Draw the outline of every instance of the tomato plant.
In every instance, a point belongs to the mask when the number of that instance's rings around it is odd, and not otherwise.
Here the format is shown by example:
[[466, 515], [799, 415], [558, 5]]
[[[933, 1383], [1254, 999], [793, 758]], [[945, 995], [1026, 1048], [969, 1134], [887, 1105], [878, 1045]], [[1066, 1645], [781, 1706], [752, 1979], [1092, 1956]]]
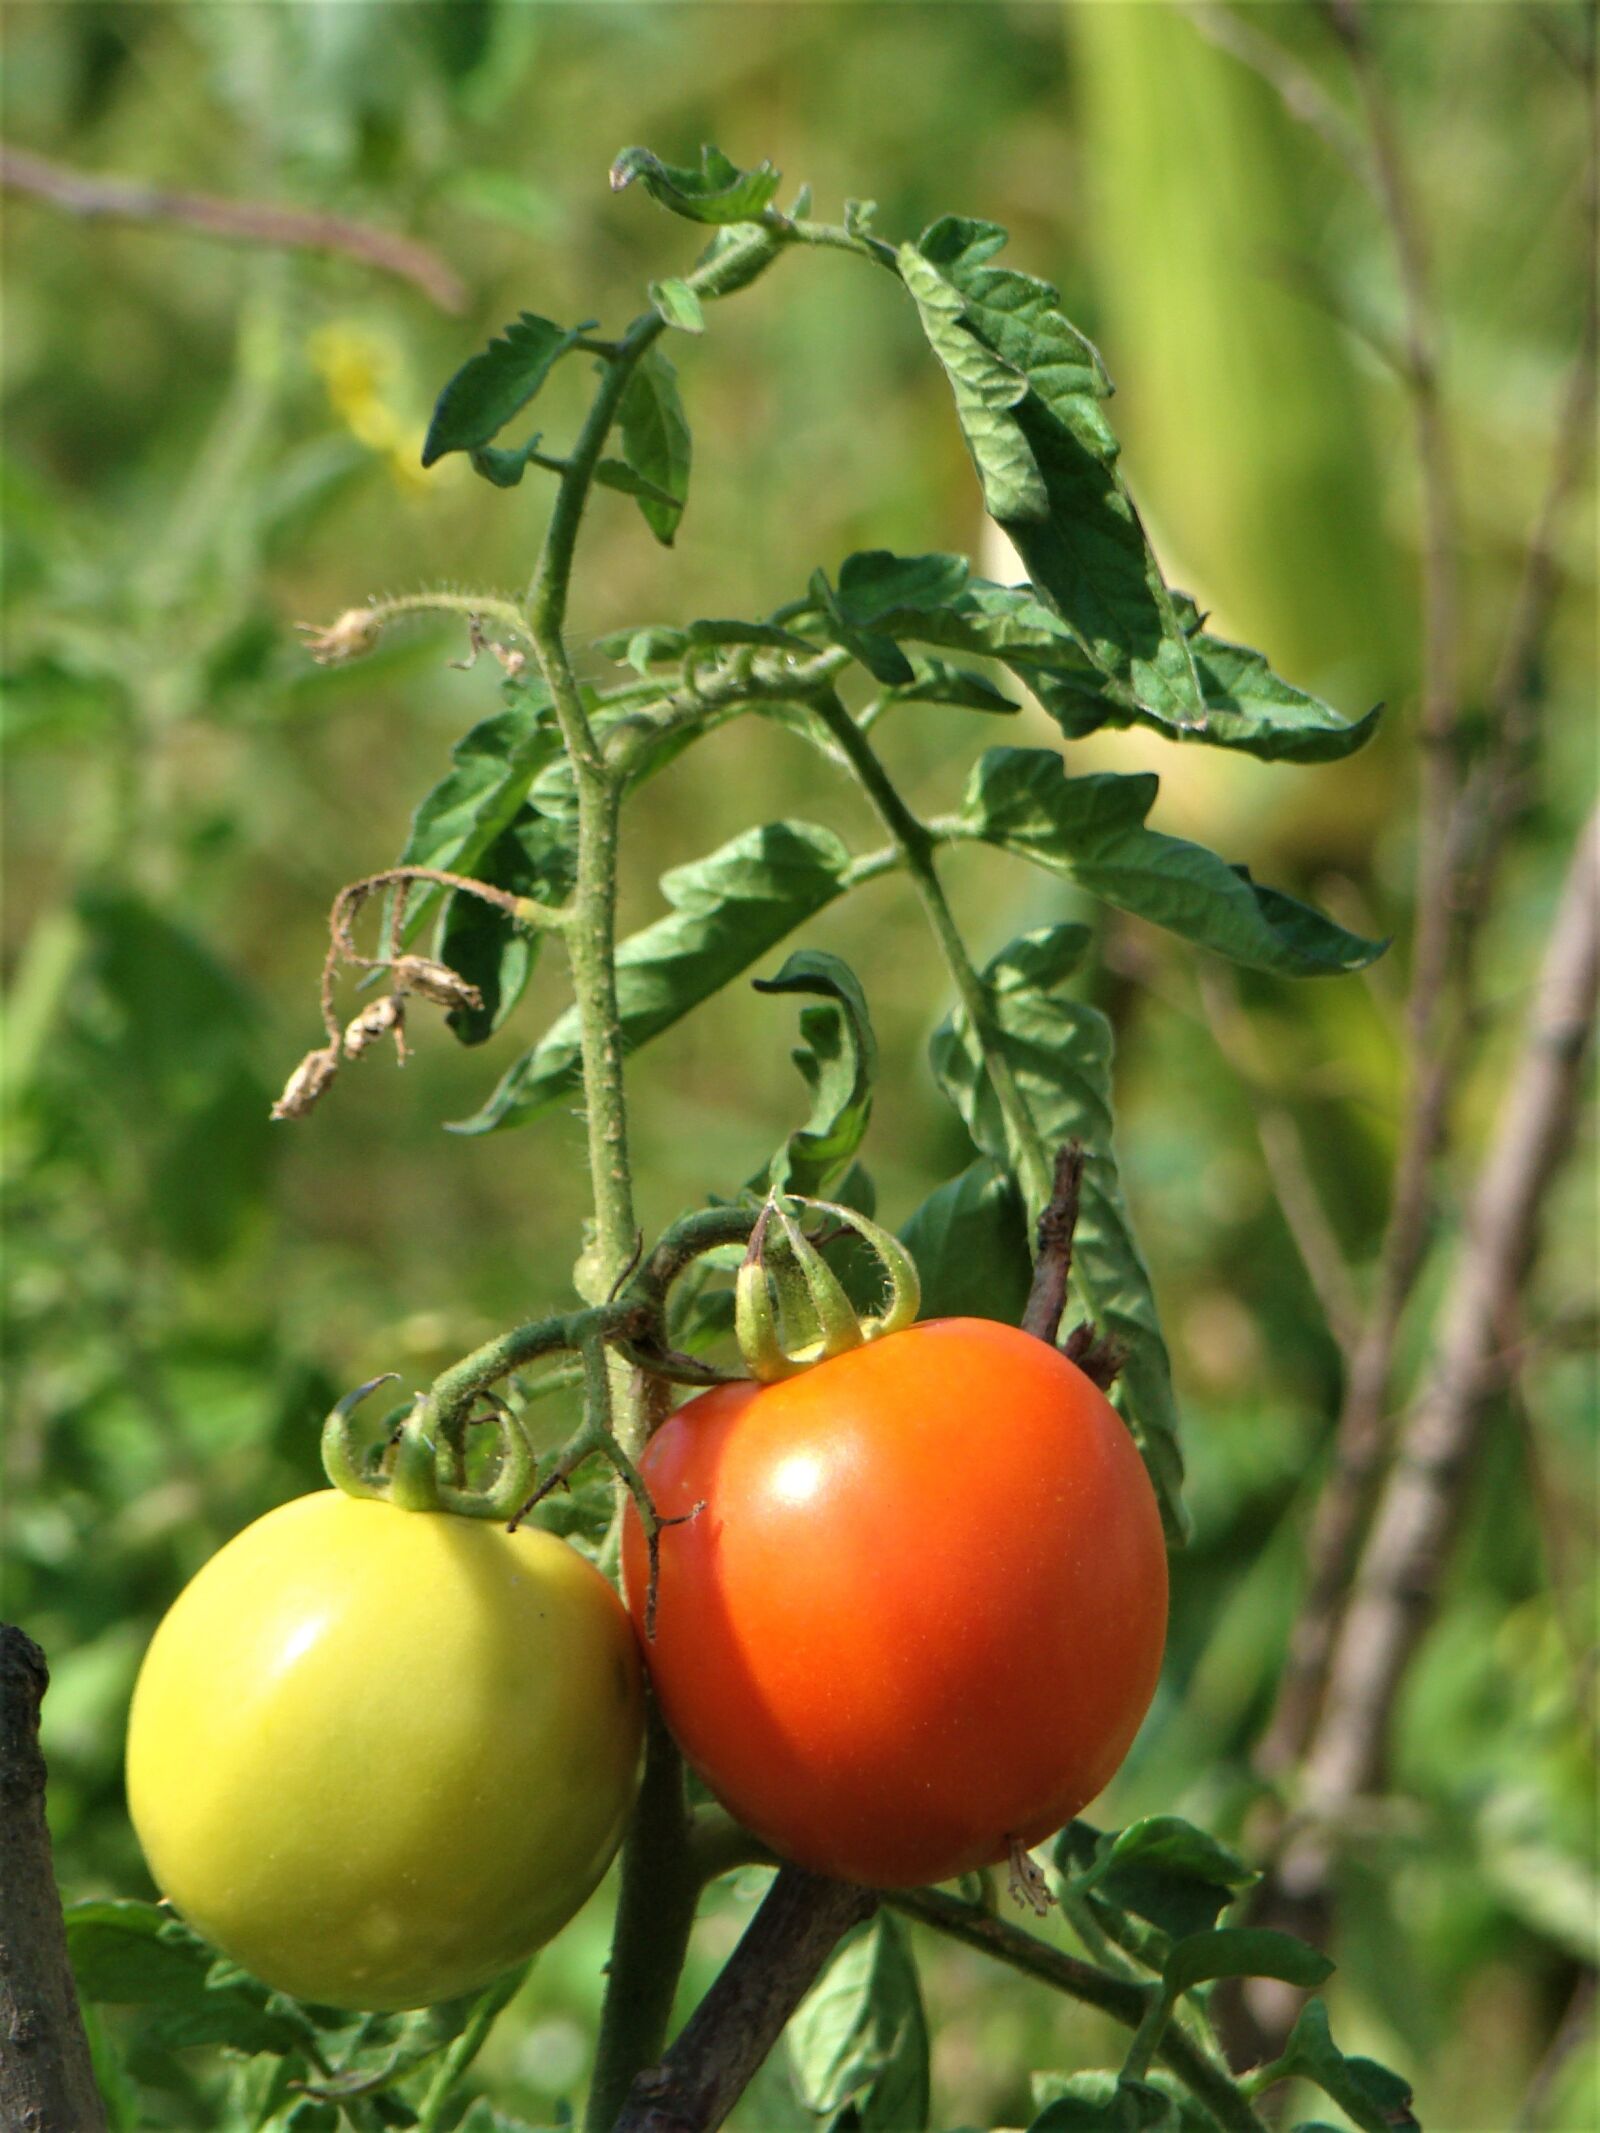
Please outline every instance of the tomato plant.
[[[938, 1882], [995, 1862], [1059, 1829], [1102, 1789], [1126, 1752], [1157, 1684], [1166, 1622], [1167, 1572], [1158, 1506], [1128, 1430], [1103, 1393], [1067, 1359], [1030, 1334], [980, 1319], [927, 1321], [774, 1384], [719, 1387], [686, 1404], [652, 1439], [641, 1468], [663, 1520], [656, 1633], [645, 1645], [653, 1685], [679, 1746], [724, 1804], [782, 1855], [816, 1870], [880, 1886]], [[623, 1544], [631, 1606], [643, 1634], [647, 1565], [642, 1528], [631, 1515]]]
[[642, 1730], [640, 1674], [626, 1620], [612, 1588], [582, 1556], [547, 1532], [352, 1498], [337, 1488], [300, 1498], [256, 1521], [202, 1568], [158, 1627], [136, 1687], [127, 1748], [130, 1810], [157, 1883], [190, 1922], [261, 1979], [304, 2000], [357, 2009], [414, 2008], [481, 1988], [554, 1935], [588, 1896], [615, 1851], [635, 1789]]

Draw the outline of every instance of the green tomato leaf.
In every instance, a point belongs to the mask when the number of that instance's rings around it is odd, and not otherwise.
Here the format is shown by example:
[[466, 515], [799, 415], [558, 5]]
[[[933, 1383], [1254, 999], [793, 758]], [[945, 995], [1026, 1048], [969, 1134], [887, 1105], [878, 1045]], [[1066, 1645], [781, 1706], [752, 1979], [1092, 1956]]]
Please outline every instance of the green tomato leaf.
[[925, 333], [952, 387], [960, 424], [979, 475], [986, 508], [997, 521], [1040, 520], [1049, 514], [1049, 498], [1034, 455], [1013, 413], [1030, 388], [1028, 378], [965, 329], [965, 301], [930, 261], [911, 244], [902, 244], [897, 255], [901, 276], [918, 309]]
[[1159, 786], [1154, 774], [1066, 777], [1060, 758], [1049, 750], [997, 748], [985, 752], [971, 774], [960, 817], [967, 834], [1031, 860], [1109, 903], [1248, 967], [1300, 977], [1346, 974], [1369, 965], [1385, 947], [1349, 933], [1308, 905], [1253, 883], [1245, 869], [1232, 867], [1205, 848], [1143, 827]]
[[1270, 1929], [1241, 1927], [1199, 1931], [1180, 1940], [1172, 1947], [1162, 1971], [1167, 1987], [1174, 1993], [1186, 1991], [1201, 1983], [1225, 1977], [1270, 1977], [1305, 1989], [1321, 1984], [1334, 1970], [1333, 1962], [1307, 1943], [1291, 1935]]
[[[481, 1044], [501, 1026], [523, 993], [540, 952], [541, 931], [518, 926], [502, 912], [478, 898], [460, 893], [450, 894], [444, 910], [437, 951], [440, 960], [481, 991], [482, 1009], [454, 1009], [445, 1018], [458, 1039], [467, 1046]], [[569, 826], [552, 820], [527, 803], [476, 864], [475, 879], [547, 903], [561, 904], [572, 893], [576, 870], [576, 853]]]
[[929, 2042], [915, 1962], [904, 1929], [892, 1913], [882, 1913], [844, 1942], [790, 2021], [785, 2035], [796, 2087], [807, 2110], [832, 2133], [917, 2133], [928, 2125], [930, 2105]]
[[445, 385], [436, 404], [423, 447], [422, 466], [429, 467], [451, 451], [479, 451], [536, 395], [557, 360], [573, 346], [585, 328], [567, 329], [526, 311], [484, 350], [464, 364]]
[[1030, 1294], [1032, 1273], [1026, 1206], [1011, 1173], [992, 1157], [981, 1156], [957, 1176], [938, 1187], [910, 1216], [898, 1234], [918, 1266], [922, 1291], [921, 1317], [971, 1316], [1018, 1324]]
[[487, 445], [474, 448], [469, 455], [473, 470], [496, 487], [507, 489], [518, 486], [534, 453], [538, 450], [542, 433], [535, 433], [522, 447], [504, 449]]
[[1278, 2063], [1284, 2076], [1297, 2074], [1319, 2086], [1364, 2133], [1420, 2133], [1413, 2110], [1411, 2090], [1402, 2078], [1373, 2060], [1342, 2054], [1332, 2038], [1325, 2005], [1315, 1998], [1303, 2008]]
[[[1021, 936], [996, 957], [983, 974], [995, 1031], [1039, 1135], [1052, 1149], [1075, 1137], [1085, 1142], [1086, 1161], [1073, 1265], [1073, 1283], [1098, 1327], [1117, 1341], [1125, 1354], [1115, 1396], [1129, 1418], [1152, 1479], [1169, 1534], [1176, 1543], [1187, 1536], [1181, 1498], [1182, 1468], [1170, 1368], [1147, 1271], [1131, 1230], [1113, 1154], [1110, 1093], [1111, 1027], [1097, 1011], [1060, 995], [1059, 988], [1081, 959], [1090, 938], [1085, 927], [1058, 926]], [[934, 1074], [960, 1112], [978, 1150], [1019, 1167], [974, 1034], [960, 1011], [936, 1031], [930, 1047]]]
[[890, 636], [857, 625], [840, 602], [823, 571], [819, 569], [812, 576], [809, 591], [828, 632], [835, 642], [844, 647], [877, 680], [887, 685], [902, 687], [915, 681], [915, 670]]
[[1027, 2133], [1155, 2133], [1178, 2127], [1180, 2120], [1172, 2097], [1152, 2083], [1128, 2078], [1111, 2071], [1088, 2071], [1074, 2075], [1048, 2077], [1048, 2095], [1036, 2098], [1043, 2106], [1031, 2121]]
[[634, 367], [619, 408], [619, 425], [624, 459], [643, 485], [637, 493], [638, 504], [654, 536], [665, 545], [671, 545], [684, 507], [691, 461], [691, 437], [678, 392], [674, 367], [659, 347], [650, 347]]
[[65, 1914], [69, 1955], [80, 1992], [90, 2001], [141, 2005], [153, 2010], [143, 2032], [148, 2041], [172, 2050], [203, 2044], [226, 2045], [245, 2053], [297, 2051], [316, 2030], [306, 2010], [229, 1963], [164, 1906], [132, 1901], [101, 1900], [69, 1905]]
[[[617, 953], [618, 997], [624, 1049], [630, 1054], [716, 992], [841, 893], [850, 854], [831, 830], [788, 820], [749, 830], [698, 862], [668, 872], [660, 885], [674, 912], [621, 943]], [[475, 1134], [523, 1123], [567, 1096], [579, 1081], [579, 1026], [575, 1010], [569, 1010], [510, 1068], [481, 1112], [451, 1129]]]
[[821, 951], [801, 950], [791, 954], [775, 978], [753, 980], [755, 990], [767, 994], [796, 993], [820, 995], [825, 1004], [804, 1008], [801, 1017], [801, 1044], [791, 1056], [813, 1095], [808, 1125], [793, 1132], [769, 1165], [763, 1183], [775, 1191], [821, 1197], [850, 1166], [870, 1121], [877, 1054], [867, 1003], [859, 983], [843, 960]]
[[[1100, 673], [1130, 690], [1135, 701], [1180, 723], [1198, 722], [1203, 710], [1201, 688], [1182, 621], [1116, 466], [1118, 445], [1101, 409], [1112, 388], [1098, 353], [1061, 312], [1057, 290], [1039, 279], [987, 263], [1006, 240], [998, 225], [947, 218], [931, 227], [916, 249], [924, 264], [907, 280], [927, 333], [952, 382], [963, 427], [983, 481], [986, 505], [1011, 536], [1035, 586]], [[1001, 377], [1007, 371], [1026, 382], [1027, 392], [1002, 405]]]
[[602, 486], [639, 499], [648, 499], [660, 513], [681, 515], [681, 499], [647, 479], [625, 461], [604, 457], [596, 464], [594, 478]]
[[1267, 761], [1310, 763], [1343, 759], [1364, 746], [1376, 730], [1382, 705], [1355, 721], [1347, 721], [1323, 701], [1277, 677], [1262, 653], [1204, 632], [1192, 601], [1174, 594], [1188, 634], [1205, 708], [1201, 720], [1176, 722], [1115, 689], [1093, 670], [1053, 669], [1045, 663], [1016, 669], [1069, 739], [1106, 727], [1125, 727], [1140, 722], [1172, 738], [1240, 751]]
[[[542, 683], [529, 683], [500, 711], [475, 725], [453, 748], [450, 771], [419, 804], [398, 863], [472, 875], [491, 848], [516, 819], [535, 777], [562, 756], [560, 733], [550, 713], [550, 698]], [[414, 937], [446, 892], [419, 886], [408, 903], [406, 938]]]
[[782, 175], [768, 160], [745, 172], [713, 145], [704, 144], [698, 170], [667, 165], [647, 149], [632, 146], [621, 151], [611, 167], [610, 182], [613, 191], [621, 191], [637, 179], [658, 203], [691, 221], [722, 225], [754, 220], [772, 203]]
[[[1090, 1872], [1095, 1895], [1124, 1912], [1131, 1912], [1177, 1939], [1208, 1931], [1239, 1891], [1258, 1880], [1257, 1872], [1216, 1839], [1177, 1817], [1155, 1816], [1133, 1823], [1123, 1830], [1099, 1838]], [[1065, 1846], [1059, 1846], [1058, 1863], [1069, 1878], [1074, 1870]]]
[[651, 304], [666, 324], [692, 334], [702, 334], [705, 329], [704, 312], [699, 297], [687, 281], [675, 276], [648, 284]]
[[1015, 715], [1020, 707], [980, 671], [934, 659], [919, 659], [913, 662], [914, 677], [912, 682], [888, 690], [887, 695], [889, 701], [945, 704], [993, 714]]

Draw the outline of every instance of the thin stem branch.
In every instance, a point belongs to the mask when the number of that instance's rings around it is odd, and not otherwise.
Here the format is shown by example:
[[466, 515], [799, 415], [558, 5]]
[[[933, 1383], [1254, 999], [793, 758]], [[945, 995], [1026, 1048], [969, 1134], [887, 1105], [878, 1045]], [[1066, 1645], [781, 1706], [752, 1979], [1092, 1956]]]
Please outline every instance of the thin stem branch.
[[452, 268], [429, 248], [413, 240], [342, 217], [275, 205], [159, 188], [140, 181], [85, 173], [6, 143], [0, 146], [0, 188], [32, 197], [86, 219], [108, 219], [179, 226], [219, 239], [342, 255], [410, 281], [439, 308], [457, 314], [465, 307], [466, 289]]
[[1012, 1142], [1027, 1202], [1037, 1217], [1050, 1199], [1053, 1166], [995, 1030], [991, 1005], [980, 977], [968, 953], [934, 865], [935, 837], [905, 804], [869, 742], [835, 691], [825, 688], [813, 700], [821, 718], [833, 736], [889, 834], [921, 902], [975, 1038]]
[[[891, 1908], [1107, 2014], [1132, 2030], [1140, 2027], [1152, 1988], [1111, 1974], [1070, 1955], [982, 1909], [935, 1889], [887, 1892], [884, 1899]], [[1162, 2036], [1158, 2055], [1229, 2133], [1266, 2133], [1262, 2123], [1228, 2071], [1181, 2028], [1172, 2025]]]

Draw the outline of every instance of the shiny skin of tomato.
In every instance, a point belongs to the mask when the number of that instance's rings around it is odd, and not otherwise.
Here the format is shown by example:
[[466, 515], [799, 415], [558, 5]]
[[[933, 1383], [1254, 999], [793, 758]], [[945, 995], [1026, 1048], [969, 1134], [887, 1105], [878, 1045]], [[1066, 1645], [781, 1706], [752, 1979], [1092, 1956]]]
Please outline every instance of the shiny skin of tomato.
[[411, 1511], [329, 1490], [289, 1502], [248, 1527], [204, 1566], [159, 1625], [137, 1681], [128, 1732], [127, 1777], [131, 1814], [156, 1884], [199, 1931], [259, 1978], [302, 1999], [365, 2011], [417, 2007], [479, 1988], [548, 1941], [588, 1897], [615, 1851], [635, 1793], [642, 1737], [642, 1686], [633, 1636], [616, 1592], [582, 1556], [547, 1532], [440, 1513]]
[[880, 1887], [936, 1882], [1005, 1858], [1013, 1838], [1032, 1845], [1067, 1821], [1101, 1790], [1124, 1758], [1153, 1695], [1161, 1665], [1167, 1613], [1166, 1557], [1156, 1498], [1126, 1427], [1104, 1395], [1055, 1348], [1010, 1326], [970, 1318], [923, 1322], [773, 1384], [721, 1386], [687, 1403], [651, 1440], [641, 1466], [663, 1528], [655, 1637], [644, 1640], [648, 1554], [635, 1516], [624, 1527], [624, 1587], [665, 1719], [687, 1757], [727, 1809], [783, 1856], [815, 1870]]

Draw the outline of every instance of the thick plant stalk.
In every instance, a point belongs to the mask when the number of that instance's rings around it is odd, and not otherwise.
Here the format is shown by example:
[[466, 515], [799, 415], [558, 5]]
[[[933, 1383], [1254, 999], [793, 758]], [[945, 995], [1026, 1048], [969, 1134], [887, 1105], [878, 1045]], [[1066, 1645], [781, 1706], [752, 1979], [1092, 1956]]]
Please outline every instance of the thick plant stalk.
[[663, 2061], [636, 2077], [614, 2133], [715, 2133], [768, 2055], [844, 1932], [873, 1913], [880, 1901], [877, 1892], [787, 1866], [780, 1870], [734, 1954]]
[[39, 1707], [49, 1679], [43, 1653], [17, 1628], [0, 1624], [0, 1842], [4, 1863], [0, 1878], [0, 2128], [17, 2133], [102, 2133], [107, 2121], [96, 2085], [68, 1958], [45, 1816], [45, 1765], [38, 1741]]

